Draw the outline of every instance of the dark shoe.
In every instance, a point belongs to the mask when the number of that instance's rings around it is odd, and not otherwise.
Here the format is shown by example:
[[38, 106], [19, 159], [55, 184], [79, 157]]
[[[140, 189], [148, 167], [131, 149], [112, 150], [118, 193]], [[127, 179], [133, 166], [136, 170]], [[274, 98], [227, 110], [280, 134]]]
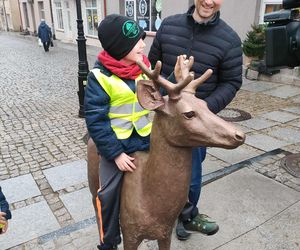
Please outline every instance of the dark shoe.
[[118, 248], [118, 246], [114, 246], [110, 248], [104, 248], [100, 245], [97, 245], [97, 249], [102, 250], [117, 250]]
[[176, 233], [177, 239], [183, 241], [187, 240], [190, 236], [191, 234], [187, 232], [186, 231], [184, 228], [182, 221], [179, 218], [178, 221], [176, 228]]
[[211, 220], [212, 219], [208, 216], [204, 214], [199, 214], [189, 222], [188, 223], [184, 223], [184, 229], [188, 230], [189, 231], [194, 231], [199, 232], [203, 234], [209, 235], [213, 235], [218, 232], [219, 228], [215, 221]]

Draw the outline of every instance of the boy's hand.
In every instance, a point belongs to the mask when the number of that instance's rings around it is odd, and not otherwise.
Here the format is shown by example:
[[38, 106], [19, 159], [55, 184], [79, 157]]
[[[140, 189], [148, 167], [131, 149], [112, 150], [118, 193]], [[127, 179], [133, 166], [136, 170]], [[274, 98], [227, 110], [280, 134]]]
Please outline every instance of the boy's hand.
[[2, 234], [6, 232], [8, 227], [8, 222], [5, 218], [6, 213], [2, 212], [0, 212], [0, 228], [2, 228]]
[[134, 160], [134, 158], [130, 156], [123, 152], [124, 153], [122, 153], [114, 159], [114, 160], [116, 164], [119, 169], [119, 170], [124, 171], [128, 171], [133, 172], [136, 168], [136, 167], [132, 161]]

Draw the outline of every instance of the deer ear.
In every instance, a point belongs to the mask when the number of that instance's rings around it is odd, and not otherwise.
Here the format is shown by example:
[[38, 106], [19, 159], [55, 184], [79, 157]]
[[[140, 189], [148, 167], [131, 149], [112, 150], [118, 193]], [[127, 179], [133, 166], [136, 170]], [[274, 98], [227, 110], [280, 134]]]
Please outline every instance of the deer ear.
[[137, 84], [137, 94], [138, 100], [141, 106], [146, 109], [151, 110], [155, 110], [164, 105], [164, 100], [162, 96], [159, 91], [159, 88], [155, 85], [153, 81], [149, 80], [139, 80]]

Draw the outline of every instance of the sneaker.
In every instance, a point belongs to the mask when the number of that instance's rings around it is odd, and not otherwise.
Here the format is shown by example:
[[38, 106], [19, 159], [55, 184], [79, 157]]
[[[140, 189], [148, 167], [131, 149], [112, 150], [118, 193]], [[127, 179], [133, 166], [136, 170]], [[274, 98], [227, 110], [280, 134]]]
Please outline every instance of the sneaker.
[[189, 239], [189, 238], [191, 234], [191, 233], [186, 232], [186, 231], [181, 220], [179, 218], [177, 223], [176, 230], [176, 235], [178, 240], [184, 241], [188, 239]]
[[199, 232], [203, 234], [209, 235], [213, 235], [218, 232], [219, 228], [215, 221], [211, 220], [212, 219], [208, 216], [204, 214], [199, 214], [189, 222], [183, 224], [184, 228], [185, 229], [189, 231], [195, 231]]

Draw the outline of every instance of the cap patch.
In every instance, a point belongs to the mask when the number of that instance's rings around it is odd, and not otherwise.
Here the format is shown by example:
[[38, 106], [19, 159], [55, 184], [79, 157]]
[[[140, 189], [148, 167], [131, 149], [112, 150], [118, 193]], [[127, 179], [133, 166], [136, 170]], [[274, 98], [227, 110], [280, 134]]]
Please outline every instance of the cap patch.
[[128, 38], [133, 38], [137, 37], [140, 32], [140, 30], [137, 24], [132, 20], [129, 20], [125, 22], [122, 27], [122, 31], [124, 35]]

